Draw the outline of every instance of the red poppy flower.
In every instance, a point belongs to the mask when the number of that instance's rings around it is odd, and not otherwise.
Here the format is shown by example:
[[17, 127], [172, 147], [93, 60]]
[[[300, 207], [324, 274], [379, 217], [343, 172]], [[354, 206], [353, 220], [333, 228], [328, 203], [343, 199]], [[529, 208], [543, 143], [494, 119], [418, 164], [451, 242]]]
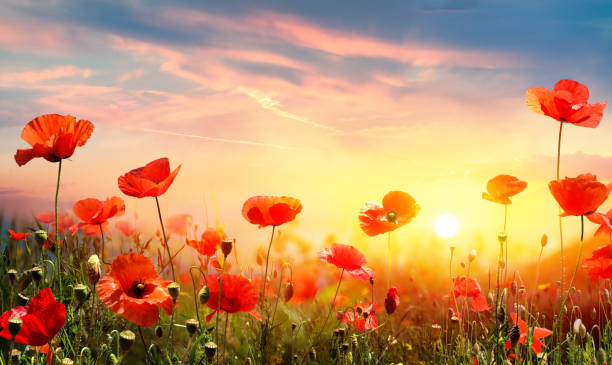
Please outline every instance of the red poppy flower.
[[115, 226], [124, 236], [129, 237], [133, 236], [135, 234], [135, 230], [131, 222], [124, 220], [115, 223]]
[[410, 222], [418, 214], [420, 207], [411, 195], [400, 191], [391, 191], [385, 195], [381, 204], [375, 201], [371, 201], [365, 204], [362, 208], [359, 215], [359, 222], [362, 229], [367, 235], [372, 236], [392, 231]]
[[491, 308], [488, 304], [485, 296], [481, 295], [481, 288], [476, 278], [469, 278], [466, 282], [466, 277], [456, 277], [454, 281], [453, 292], [454, 299], [464, 296], [467, 298], [472, 298], [472, 304], [471, 302], [472, 309], [476, 312], [481, 312], [487, 310]]
[[[542, 347], [546, 347], [541, 341], [541, 339], [551, 335], [553, 332], [545, 328], [531, 327], [529, 331], [532, 333], [533, 341], [531, 348], [533, 349], [536, 354], [540, 354], [542, 351]], [[517, 314], [514, 312], [510, 313], [512, 321], [510, 326], [518, 325], [520, 333], [519, 343], [527, 343], [527, 327], [525, 321], [519, 318], [517, 323]], [[505, 347], [508, 349], [512, 347], [510, 341], [507, 341]]]
[[394, 313], [397, 308], [399, 304], [399, 298], [398, 291], [396, 287], [393, 286], [388, 289], [387, 295], [384, 302], [386, 312], [390, 315], [390, 314]]
[[590, 258], [584, 260], [582, 267], [588, 271], [588, 275], [591, 277], [591, 281], [595, 282], [599, 279], [608, 279], [612, 278], [612, 245], [606, 245], [597, 248], [594, 250]]
[[46, 114], [38, 117], [26, 124], [21, 134], [21, 138], [31, 145], [32, 149], [18, 149], [14, 157], [19, 166], [24, 165], [34, 158], [41, 157], [51, 162], [58, 162], [59, 160], [69, 158], [73, 154], [76, 147], [83, 146], [89, 138], [94, 128], [93, 124], [89, 121], [85, 120], [80, 120], [77, 122], [75, 117], [68, 115], [64, 116], [56, 114]]
[[23, 321], [21, 330], [15, 338], [16, 342], [33, 346], [41, 346], [48, 343], [60, 330], [63, 327], [66, 320], [66, 310], [64, 304], [56, 301], [50, 288], [45, 288], [32, 298], [26, 306], [18, 306], [4, 313], [0, 317], [0, 337], [10, 340], [11, 336], [8, 327], [8, 322], [11, 317], [18, 317]]
[[[74, 233], [76, 230], [76, 226], [74, 230], [70, 229], [74, 226], [74, 218], [67, 213], [58, 213], [58, 220], [60, 225], [59, 229], [60, 233], [66, 230], [70, 230], [71, 233]], [[54, 211], [44, 211], [37, 214], [36, 219], [42, 223], [51, 224], [51, 227], [55, 228], [55, 215]]]
[[564, 209], [562, 216], [576, 215], [574, 216], [587, 215], [595, 212], [598, 208], [607, 198], [610, 192], [611, 186], [607, 186], [597, 180], [595, 175], [589, 173], [582, 174], [574, 178], [566, 178], [562, 180], [556, 180], [549, 182], [548, 186], [553, 196], [560, 206]]
[[73, 210], [76, 216], [84, 222], [78, 223], [78, 227], [85, 230], [89, 228], [89, 232], [97, 232], [99, 235], [99, 225], [105, 224], [109, 218], [122, 216], [125, 211], [125, 205], [123, 200], [119, 197], [112, 197], [103, 201], [93, 198], [89, 198], [77, 201], [73, 207]]
[[[343, 317], [342, 322], [350, 324], [356, 331], [361, 332], [365, 330], [374, 329], [378, 327], [378, 323], [374, 309], [372, 304], [369, 306], [364, 308], [361, 314], [357, 313], [357, 311], [349, 311], [345, 312]], [[364, 313], [367, 313], [367, 319], [365, 318]]]
[[317, 283], [318, 276], [316, 270], [308, 269], [301, 270], [293, 270], [293, 278], [292, 282], [293, 286], [293, 295], [289, 302], [292, 303], [297, 304], [306, 302], [314, 298], [317, 294], [319, 289]]
[[374, 276], [374, 272], [370, 268], [363, 266], [368, 262], [362, 253], [352, 246], [335, 243], [329, 248], [323, 248], [318, 251], [318, 255], [319, 259], [334, 265], [339, 268], [344, 270], [353, 277], [358, 280], [368, 280]]
[[[220, 306], [219, 311], [228, 313], [245, 312], [251, 314], [257, 319], [261, 321], [261, 316], [254, 310], [258, 302], [258, 295], [257, 290], [253, 284], [247, 279], [241, 276], [228, 274], [223, 274]], [[219, 292], [219, 284], [220, 274], [209, 274], [206, 281], [210, 292], [210, 297], [206, 305], [214, 311], [205, 318], [208, 322], [218, 310]], [[205, 285], [203, 282], [202, 287]]]
[[167, 218], [165, 227], [168, 231], [176, 234], [180, 236], [186, 235], [188, 228], [192, 225], [193, 217], [189, 214], [178, 214]]
[[173, 182], [181, 167], [180, 164], [174, 171], [170, 172], [169, 162], [167, 158], [161, 158], [147, 164], [143, 167], [136, 168], [123, 175], [118, 178], [118, 185], [120, 189], [124, 194], [138, 198], [159, 196], [165, 193]]
[[601, 226], [597, 230], [594, 235], [599, 235], [603, 234], [612, 235], [612, 209], [605, 214], [597, 212], [587, 215], [587, 218], [592, 222]]
[[565, 122], [580, 126], [594, 128], [599, 124], [607, 102], [588, 104], [589, 92], [588, 88], [584, 85], [572, 80], [560, 80], [551, 91], [543, 87], [531, 87], [526, 91], [527, 105], [530, 110], [553, 118], [560, 122]]
[[213, 256], [216, 252], [221, 243], [221, 240], [227, 237], [222, 229], [216, 229], [209, 226], [201, 236], [201, 240], [191, 240], [186, 238], [186, 243], [190, 246], [196, 249], [200, 255]]
[[271, 225], [275, 226], [279, 226], [283, 224], [294, 220], [297, 214], [301, 212], [302, 208], [300, 200], [291, 197], [283, 196], [278, 197], [274, 196], [253, 196], [245, 201], [242, 208], [242, 214], [244, 218], [252, 224], [258, 224], [260, 228]]
[[153, 326], [157, 323], [159, 315], [158, 305], [168, 314], [171, 314], [173, 305], [172, 299], [168, 292], [167, 287], [171, 282], [159, 278], [153, 264], [150, 259], [142, 255], [133, 253], [119, 255], [111, 264], [111, 269], [100, 281], [97, 286], [97, 292], [100, 299], [105, 305], [115, 313], [136, 324], [143, 327]]
[[12, 229], [8, 229], [10, 239], [20, 240], [24, 240], [24, 242], [29, 235], [29, 233], [20, 232], [16, 232], [13, 230]]
[[525, 189], [528, 182], [522, 181], [515, 177], [510, 175], [501, 174], [489, 180], [487, 184], [487, 192], [483, 192], [482, 195], [483, 199], [484, 199], [506, 205], [511, 203], [509, 198], [519, 193]]

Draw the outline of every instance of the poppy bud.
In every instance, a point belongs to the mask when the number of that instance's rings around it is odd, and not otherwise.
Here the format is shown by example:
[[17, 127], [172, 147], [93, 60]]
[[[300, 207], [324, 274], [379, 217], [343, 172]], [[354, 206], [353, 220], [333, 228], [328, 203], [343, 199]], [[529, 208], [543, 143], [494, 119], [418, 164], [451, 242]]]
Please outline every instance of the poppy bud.
[[474, 355], [478, 355], [480, 352], [480, 348], [478, 344], [479, 343], [474, 343], [473, 348], [472, 346], [472, 351]]
[[210, 341], [205, 344], [205, 354], [207, 357], [209, 362], [210, 361], [211, 361], [215, 355], [215, 354], [217, 350], [217, 345], [214, 343]]
[[399, 304], [399, 297], [397, 293], [397, 288], [395, 287], [390, 287], [387, 293], [387, 295], [384, 302], [386, 312], [390, 315], [395, 312]]
[[61, 364], [64, 365], [70, 365], [74, 364], [73, 360], [69, 358], [63, 358]]
[[541, 239], [541, 246], [542, 248], [546, 246], [548, 242], [548, 235], [545, 233], [543, 233]]
[[297, 325], [296, 323], [292, 323], [291, 326], [292, 333], [294, 330], [295, 332], [296, 327], [297, 329]]
[[597, 318], [597, 312], [595, 308], [592, 308], [591, 315], [592, 320], [595, 321]]
[[497, 315], [497, 319], [499, 323], [504, 323], [505, 319], [505, 311], [504, 307], [500, 306]]
[[8, 326], [9, 332], [13, 339], [17, 336], [20, 331], [22, 327], [23, 323], [22, 319], [17, 317], [10, 317], [8, 321]]
[[199, 322], [196, 319], [190, 318], [185, 323], [186, 328], [190, 336], [194, 335], [197, 331], [199, 326]]
[[167, 288], [169, 293], [173, 300], [174, 301], [176, 301], [180, 293], [180, 284], [176, 283], [177, 282], [173, 282], [169, 284]]
[[574, 321], [572, 329], [574, 334], [579, 334], [579, 328], [581, 324], [582, 326], [582, 322], [580, 318], [579, 318]]
[[291, 282], [288, 282], [285, 287], [284, 290], [284, 298], [285, 302], [287, 302], [293, 297], [294, 291], [293, 286]]
[[17, 276], [17, 272], [15, 269], [11, 269], [7, 271], [7, 273], [9, 280], [10, 284], [13, 285], [15, 280], [16, 280]]
[[342, 327], [338, 329], [338, 335], [340, 339], [343, 339], [344, 338], [346, 333], [346, 329], [343, 327]]
[[372, 275], [369, 279], [369, 281], [372, 287], [374, 284], [374, 278]]
[[505, 232], [501, 232], [499, 233], [498, 234], [498, 239], [499, 243], [503, 245], [503, 244], [507, 242], [507, 234]]
[[90, 283], [95, 286], [98, 282], [100, 278], [101, 274], [101, 270], [100, 261], [97, 255], [93, 253], [89, 258], [87, 262], [87, 272], [89, 279]]
[[29, 270], [30, 272], [31, 277], [37, 286], [38, 286], [41, 280], [42, 280], [43, 274], [42, 268], [38, 267], [40, 266], [36, 266]]
[[210, 297], [210, 291], [208, 287], [209, 286], [204, 285], [200, 290], [198, 294], [198, 297], [201, 304], [203, 305], [207, 303]]
[[466, 266], [464, 262], [460, 262], [460, 267], [461, 265], [462, 269], [465, 269]]
[[607, 356], [606, 351], [602, 348], [601, 347], [597, 350], [596, 355], [596, 364], [599, 365], [603, 365], [607, 363]]
[[518, 326], [519, 325], [516, 325], [512, 327], [509, 333], [509, 337], [511, 345], [511, 347], [514, 347], [518, 342], [520, 338], [520, 330]]
[[132, 331], [128, 330], [125, 330], [120, 333], [119, 340], [119, 344], [121, 349], [123, 353], [127, 352], [131, 347], [133, 344], [135, 340], [135, 335]]
[[26, 295], [22, 293], [18, 293], [17, 298], [17, 304], [20, 306], [25, 306], [28, 302], [30, 298], [26, 296]]
[[468, 258], [470, 263], [473, 262], [477, 255], [477, 251], [474, 249], [472, 249], [469, 254]]
[[225, 257], [229, 256], [232, 250], [233, 244], [234, 241], [231, 239], [225, 239], [221, 241], [221, 249]]
[[155, 334], [158, 338], [162, 338], [163, 336], [163, 328], [160, 326], [156, 326], [155, 330]]
[[36, 242], [41, 246], [43, 246], [47, 240], [48, 239], [48, 235], [46, 231], [44, 230], [38, 230], [33, 233], [33, 237], [34, 236]]
[[511, 286], [511, 291], [512, 295], [516, 296], [516, 295], [518, 291], [518, 286], [516, 282], [517, 281], [512, 281]]
[[433, 336], [434, 340], [438, 340], [440, 338], [441, 332], [441, 326], [438, 324], [432, 324], [432, 338]]
[[579, 328], [579, 334], [582, 340], [583, 339], [586, 337], [586, 328], [584, 324], [581, 324]]
[[610, 300], [610, 293], [608, 289], [606, 289], [608, 288], [604, 289], [603, 293], [604, 299], [607, 302], [611, 301]]
[[75, 298], [80, 306], [83, 303], [88, 299], [89, 295], [89, 288], [86, 286], [82, 284], [77, 284], [74, 288], [74, 292]]
[[19, 364], [21, 353], [21, 351], [17, 349], [13, 349], [10, 355], [11, 357], [11, 364]]

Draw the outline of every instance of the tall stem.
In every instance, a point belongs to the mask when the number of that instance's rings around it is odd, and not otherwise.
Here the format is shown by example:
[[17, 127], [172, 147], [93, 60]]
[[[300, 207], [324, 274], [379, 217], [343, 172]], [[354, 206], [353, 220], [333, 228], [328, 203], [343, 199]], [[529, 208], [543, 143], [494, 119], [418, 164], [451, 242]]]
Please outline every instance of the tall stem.
[[149, 364], [153, 364], [153, 362], [150, 356], [147, 346], [145, 342], [144, 336], [142, 332], [141, 326], [138, 326], [138, 330], [144, 349], [146, 356], [148, 361], [146, 362]]
[[[101, 237], [101, 251], [102, 263], [106, 265], [110, 265], [110, 263], [107, 263], [105, 260], [105, 241], [102, 224], [100, 222], [99, 226]], [[105, 269], [104, 265], [102, 265], [103, 273], [105, 270], [103, 269]]]
[[63, 291], [62, 266], [61, 264], [62, 260], [62, 256], [60, 244], [58, 217], [58, 201], [60, 182], [61, 173], [62, 165], [62, 159], [59, 160], [56, 189], [54, 205], [55, 221], [55, 230], [56, 232], [54, 245], [57, 245], [57, 253], [58, 269], [59, 283], [60, 289], [59, 295], [63, 300]]
[[[563, 241], [563, 232], [562, 225], [561, 208], [558, 204], [558, 212], [560, 243], [561, 265], [560, 292], [562, 297], [564, 296], [564, 288], [565, 266], [564, 248]], [[558, 181], [560, 178], [560, 161], [561, 141], [563, 125], [563, 122], [560, 122], [560, 126], [558, 136], [557, 160], [556, 171], [556, 180]], [[562, 308], [564, 304], [565, 300], [563, 300], [559, 312], [559, 317], [557, 325], [559, 325], [562, 323]], [[558, 342], [561, 338], [561, 327], [559, 326], [557, 329]]]
[[[222, 289], [223, 275], [225, 270], [225, 266], [227, 258], [227, 256], [224, 256], [224, 262], [223, 260], [222, 270], [219, 279], [219, 289], [216, 316], [216, 321], [215, 330], [216, 342], [218, 346], [220, 344], [218, 339], [219, 325], [220, 306], [221, 302]], [[220, 351], [217, 351], [217, 363], [219, 363], [219, 359]]]
[[268, 315], [265, 309], [266, 300], [265, 299], [265, 294], [268, 268], [269, 264], [269, 260], [271, 248], [273, 241], [275, 230], [276, 225], [273, 225], [272, 231], [268, 248], [267, 252], [265, 269], [264, 273], [263, 282], [262, 293], [260, 297], [261, 298], [262, 308], [264, 311], [264, 315], [266, 316], [266, 320], [262, 322], [262, 331], [260, 340], [261, 342], [261, 348], [262, 360], [265, 360], [265, 350], [267, 333]]
[[176, 282], [175, 272], [173, 264], [172, 255], [168, 244], [162, 217], [159, 203], [158, 198], [156, 195], [155, 198], [158, 214], [162, 231], [163, 239], [169, 258], [169, 262], [171, 266], [173, 283], [174, 282]]
[[388, 249], [388, 269], [387, 284], [387, 288], [391, 287], [390, 286], [391, 270], [391, 232], [388, 232], [388, 243], [387, 241]]
[[330, 309], [322, 326], [316, 337], [314, 338], [313, 345], [316, 344], [323, 331], [328, 320], [333, 310], [341, 282], [342, 280], [343, 274], [345, 270], [343, 268], [341, 274], [341, 275], [331, 304]]
[[559, 321], [561, 324], [562, 327], [562, 312], [567, 299], [568, 299], [570, 291], [573, 285], [576, 274], [580, 263], [583, 245], [584, 231], [584, 215], [581, 215], [581, 229], [580, 242], [579, 253], [573, 274], [569, 284], [567, 294], [564, 295], [562, 300]]

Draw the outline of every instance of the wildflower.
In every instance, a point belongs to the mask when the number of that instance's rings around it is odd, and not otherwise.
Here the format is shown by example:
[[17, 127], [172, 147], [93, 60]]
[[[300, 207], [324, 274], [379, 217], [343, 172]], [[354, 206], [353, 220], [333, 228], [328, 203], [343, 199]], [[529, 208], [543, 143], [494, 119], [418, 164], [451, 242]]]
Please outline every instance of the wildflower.
[[220, 274], [209, 274], [207, 278], [209, 293], [209, 299], [205, 304], [214, 311], [206, 317], [207, 322], [211, 319], [217, 311], [231, 313], [242, 312], [246, 312], [254, 316], [256, 319], [261, 320], [261, 316], [254, 310], [258, 302], [258, 297], [257, 290], [253, 284], [247, 279], [241, 276], [227, 274], [223, 274], [220, 307], [217, 308], [219, 297], [219, 288]]
[[386, 312], [390, 315], [395, 312], [398, 306], [400, 301], [399, 300], [398, 291], [396, 287], [393, 286], [388, 289], [387, 295], [384, 302]]
[[[537, 355], [542, 352], [542, 347], [545, 346], [541, 341], [541, 339], [551, 335], [553, 331], [543, 328], [535, 327], [531, 327], [529, 331], [533, 338], [533, 342], [531, 347]], [[519, 327], [520, 335], [517, 343], [527, 343], [527, 327], [525, 321], [519, 318], [517, 319], [517, 314], [514, 312], [510, 313], [512, 324]], [[511, 342], [510, 340], [506, 342], [506, 348], [511, 348]]]
[[455, 300], [463, 295], [467, 298], [472, 298], [472, 304], [471, 302], [472, 309], [476, 312], [481, 312], [487, 310], [491, 308], [488, 304], [485, 296], [481, 294], [481, 288], [476, 278], [471, 278], [467, 279], [467, 281], [465, 277], [456, 277], [454, 281], [453, 294]]
[[24, 242], [29, 235], [29, 233], [19, 232], [15, 232], [14, 230], [10, 229], [8, 229], [9, 237], [11, 239], [20, 240], [24, 240]]
[[144, 166], [132, 170], [123, 175], [118, 178], [118, 185], [121, 191], [126, 195], [139, 198], [148, 197], [156, 197], [164, 194], [173, 182], [181, 167], [180, 165], [174, 171], [170, 172], [169, 162], [167, 158], [161, 158], [151, 162]]
[[16, 342], [33, 346], [41, 346], [47, 344], [59, 331], [63, 327], [66, 320], [66, 310], [64, 304], [56, 301], [50, 288], [45, 288], [32, 298], [30, 302], [25, 306], [18, 306], [4, 313], [0, 317], [0, 337], [11, 340], [8, 323], [10, 318], [19, 318], [22, 322], [22, 326], [15, 338]]
[[249, 223], [259, 225], [259, 228], [271, 225], [275, 226], [279, 226], [283, 224], [294, 220], [297, 214], [301, 212], [302, 208], [300, 200], [291, 197], [283, 196], [278, 197], [274, 196], [253, 196], [244, 202], [242, 209], [242, 215]]
[[506, 205], [511, 203], [509, 198], [523, 191], [527, 186], [527, 182], [522, 181], [515, 177], [510, 175], [501, 174], [496, 176], [488, 181], [486, 189], [488, 191], [482, 193], [482, 198], [494, 202]]
[[89, 138], [94, 128], [93, 124], [89, 121], [85, 120], [80, 120], [77, 122], [75, 117], [68, 115], [64, 116], [56, 114], [48, 114], [39, 116], [28, 123], [22, 131], [21, 138], [31, 145], [32, 149], [18, 149], [14, 157], [19, 166], [23, 166], [34, 158], [42, 157], [51, 162], [56, 162], [71, 157], [77, 147], [83, 146]]
[[599, 279], [608, 279], [612, 278], [612, 262], [611, 245], [604, 245], [606, 246], [601, 246], [595, 249], [592, 254], [591, 257], [584, 260], [582, 267], [587, 270], [592, 282], [596, 282], [598, 278]]
[[191, 240], [186, 237], [186, 244], [196, 249], [200, 255], [210, 256], [209, 257], [214, 255], [217, 249], [221, 245], [221, 241], [227, 237], [223, 230], [219, 228], [215, 229], [210, 227], [205, 230], [205, 231], [201, 236], [201, 240]]
[[333, 243], [331, 248], [323, 248], [318, 251], [318, 256], [320, 260], [325, 261], [336, 266], [337, 267], [344, 270], [353, 277], [358, 280], [369, 280], [374, 274], [373, 270], [364, 266], [368, 262], [362, 253], [352, 246], [337, 243]]
[[548, 186], [553, 196], [560, 206], [564, 209], [562, 216], [576, 215], [574, 216], [588, 215], [594, 213], [597, 209], [607, 198], [610, 192], [611, 186], [607, 186], [597, 180], [595, 175], [589, 173], [582, 174], [574, 178], [566, 178], [562, 180], [556, 180], [549, 182]]
[[400, 191], [391, 191], [385, 195], [381, 204], [375, 201], [368, 201], [362, 208], [359, 215], [359, 221], [361, 229], [369, 236], [373, 236], [392, 231], [410, 222], [418, 214], [420, 207], [410, 194]]
[[100, 278], [101, 274], [101, 268], [100, 261], [97, 255], [93, 253], [89, 258], [86, 265], [87, 267], [87, 272], [89, 279], [90, 283], [95, 286], [98, 282]]
[[168, 314], [172, 314], [173, 302], [167, 288], [171, 282], [159, 278], [151, 260], [142, 255], [134, 253], [127, 253], [119, 256], [112, 261], [110, 271], [102, 278], [97, 286], [97, 292], [101, 301], [114, 312], [122, 316], [129, 321], [133, 322], [142, 327], [148, 327], [156, 324], [159, 316], [158, 305]]
[[588, 220], [601, 226], [597, 230], [594, 235], [599, 235], [603, 234], [610, 235], [612, 234], [612, 209], [605, 214], [597, 212], [590, 214], [586, 216]]
[[180, 236], [186, 235], [188, 228], [192, 225], [193, 217], [189, 214], [179, 214], [172, 216], [167, 219], [165, 227], [171, 232]]
[[373, 303], [367, 307], [364, 308], [360, 315], [357, 311], [349, 311], [345, 312], [343, 317], [342, 322], [350, 324], [356, 331], [361, 332], [365, 330], [374, 329], [378, 327], [378, 322], [373, 307]]
[[579, 126], [593, 128], [598, 126], [603, 115], [603, 111], [606, 106], [606, 102], [588, 104], [589, 92], [588, 88], [584, 85], [572, 80], [561, 80], [555, 85], [553, 90], [549, 90], [543, 87], [532, 87], [528, 89], [526, 93], [527, 105], [529, 109], [537, 113], [548, 116], [562, 123], [567, 122]]
[[73, 210], [76, 216], [84, 222], [78, 224], [78, 228], [90, 228], [94, 231], [99, 231], [99, 226], [104, 224], [108, 225], [107, 220], [114, 217], [118, 217], [123, 215], [125, 211], [125, 205], [123, 200], [119, 197], [111, 197], [103, 201], [93, 198], [89, 198], [80, 200], [73, 205]]
[[126, 220], [121, 220], [123, 221], [116, 221], [115, 226], [124, 236], [129, 237], [133, 236], [135, 234], [135, 230], [133, 226], [130, 222]]

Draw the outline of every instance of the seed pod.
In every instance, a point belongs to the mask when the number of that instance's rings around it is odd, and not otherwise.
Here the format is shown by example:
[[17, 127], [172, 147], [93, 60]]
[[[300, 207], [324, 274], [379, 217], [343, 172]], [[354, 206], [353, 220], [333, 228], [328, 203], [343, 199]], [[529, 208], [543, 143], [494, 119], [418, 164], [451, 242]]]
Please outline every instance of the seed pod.
[[603, 365], [607, 363], [607, 355], [606, 351], [602, 348], [601, 347], [597, 350], [596, 355], [596, 364], [599, 365]]
[[283, 294], [283, 299], [284, 297], [285, 302], [287, 302], [292, 298], [294, 293], [294, 289], [292, 283], [290, 282], [288, 282], [285, 286]]
[[17, 349], [13, 349], [10, 355], [11, 355], [11, 363], [18, 364], [19, 364], [19, 360], [21, 356], [21, 351]]
[[74, 288], [75, 299], [79, 305], [82, 305], [89, 297], [90, 292], [88, 287], [82, 284], [76, 284]]
[[587, 333], [586, 328], [584, 324], [581, 324], [579, 327], [579, 334], [582, 340], [583, 339], [585, 338]]
[[36, 266], [29, 270], [32, 278], [36, 285], [38, 286], [43, 276], [43, 269], [38, 266]]
[[28, 302], [30, 298], [26, 296], [26, 295], [22, 293], [18, 293], [17, 298], [17, 304], [20, 306], [25, 306]]
[[507, 241], [507, 234], [505, 232], [502, 232], [498, 233], [498, 240], [500, 244], [505, 244]]
[[215, 355], [215, 354], [217, 350], [217, 345], [213, 342], [210, 341], [205, 344], [205, 354], [209, 362], [210, 361], [211, 361]]
[[225, 239], [221, 241], [221, 246], [222, 254], [223, 252], [225, 259], [231, 253], [234, 241], [231, 239]]
[[368, 317], [369, 317], [370, 313], [369, 311], [363, 311], [362, 315], [365, 320], [367, 321]]
[[191, 318], [185, 322], [186, 329], [190, 336], [193, 336], [197, 331], [199, 326], [199, 322], [195, 319]]
[[505, 310], [503, 306], [500, 306], [497, 315], [497, 319], [499, 323], [504, 323], [506, 318], [505, 315]]
[[346, 353], [348, 351], [349, 347], [349, 343], [345, 342], [344, 342], [341, 347], [343, 352]]
[[545, 233], [543, 233], [541, 239], [541, 246], [542, 248], [546, 246], [548, 242], [548, 235]]
[[477, 255], [477, 251], [474, 249], [472, 249], [469, 254], [468, 259], [470, 263], [474, 261]]
[[157, 338], [162, 338], [163, 336], [163, 328], [161, 326], [157, 326], [155, 329], [155, 334]]
[[101, 274], [101, 268], [100, 261], [97, 255], [93, 253], [89, 258], [87, 262], [87, 272], [89, 279], [90, 283], [95, 286], [98, 282], [100, 278]]
[[295, 332], [296, 327], [297, 329], [297, 325], [296, 323], [292, 323], [291, 326], [292, 333], [294, 330]]
[[338, 333], [339, 337], [341, 340], [345, 337], [346, 331], [347, 330], [343, 327], [342, 327], [338, 329]]
[[34, 236], [36, 242], [41, 246], [43, 246], [47, 240], [48, 239], [48, 235], [46, 231], [44, 230], [38, 230], [33, 233], [33, 237]]
[[578, 334], [579, 334], [580, 325], [582, 325], [582, 320], [579, 318], [575, 320], [572, 327], [573, 333], [577, 335]]
[[7, 273], [11, 287], [13, 285], [17, 277], [17, 272], [15, 269], [11, 269], [7, 271]]
[[178, 283], [174, 282], [173, 282], [169, 284], [167, 288], [169, 293], [173, 300], [174, 302], [177, 299], [180, 293], [180, 286]]
[[206, 304], [208, 301], [210, 297], [210, 291], [208, 287], [209, 286], [204, 285], [199, 292], [198, 295], [199, 300], [202, 305]]
[[22, 319], [17, 317], [10, 317], [8, 321], [8, 327], [10, 335], [14, 338], [17, 336], [20, 331], [22, 327], [23, 323]]
[[520, 330], [518, 326], [519, 325], [516, 325], [512, 327], [509, 333], [509, 337], [511, 345], [511, 347], [514, 347], [518, 342], [520, 338]]
[[432, 336], [436, 341], [440, 338], [441, 334], [441, 326], [438, 324], [432, 324], [431, 329], [432, 327]]
[[64, 358], [63, 360], [62, 358], [62, 365], [73, 365], [73, 363], [74, 363], [72, 359], [68, 358]]
[[131, 347], [133, 344], [135, 340], [135, 335], [132, 331], [128, 330], [125, 330], [120, 333], [119, 340], [119, 344], [121, 349], [123, 353], [127, 352]]

